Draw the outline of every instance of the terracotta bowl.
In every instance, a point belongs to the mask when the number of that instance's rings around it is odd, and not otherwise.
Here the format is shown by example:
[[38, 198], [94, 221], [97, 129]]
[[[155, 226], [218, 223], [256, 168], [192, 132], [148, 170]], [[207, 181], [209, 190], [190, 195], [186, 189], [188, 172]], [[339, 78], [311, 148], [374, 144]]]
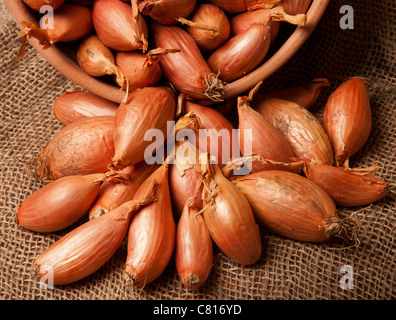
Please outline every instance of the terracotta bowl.
[[[258, 82], [267, 78], [276, 71], [292, 57], [300, 48], [308, 38], [316, 27], [329, 4], [330, 0], [313, 0], [307, 15], [307, 24], [303, 27], [297, 27], [295, 30], [276, 52], [259, 67], [250, 73], [226, 86], [224, 99], [229, 99], [237, 96], [252, 88]], [[106, 99], [119, 103], [123, 100], [125, 93], [119, 90], [116, 85], [105, 79], [92, 77], [86, 74], [79, 66], [76, 60], [74, 44], [57, 44], [52, 48], [45, 50], [42, 49], [37, 40], [33, 38], [29, 40], [33, 47], [55, 68], [65, 76], [80, 86], [93, 93]], [[14, 19], [21, 28], [19, 23], [24, 20], [38, 23], [37, 13], [32, 10], [20, 0], [5, 0], [7, 6]]]

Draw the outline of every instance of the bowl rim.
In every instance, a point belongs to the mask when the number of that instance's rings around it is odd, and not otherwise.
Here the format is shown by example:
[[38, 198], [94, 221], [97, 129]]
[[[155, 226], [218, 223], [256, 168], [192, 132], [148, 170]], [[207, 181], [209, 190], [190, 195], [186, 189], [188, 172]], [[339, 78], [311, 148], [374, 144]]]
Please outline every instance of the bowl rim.
[[[297, 52], [310, 36], [318, 24], [331, 0], [313, 0], [307, 13], [307, 20], [306, 25], [297, 27], [295, 30], [279, 49], [266, 61], [260, 66], [243, 77], [230, 83], [225, 86], [224, 100], [234, 98], [250, 89], [259, 82], [264, 80], [273, 74], [287, 62]], [[76, 61], [69, 56], [63, 53], [61, 49], [57, 46], [44, 50], [36, 39], [30, 37], [29, 42], [43, 57], [46, 61], [67, 78], [88, 91], [108, 100], [119, 103], [124, 99], [125, 93], [116, 86], [105, 82], [89, 75], [82, 70]], [[20, 22], [24, 20], [31, 21], [35, 21], [33, 10], [28, 7], [22, 0], [5, 0], [8, 9], [21, 30], [23, 29]], [[206, 104], [211, 104], [215, 102], [208, 100], [200, 100], [199, 103]]]

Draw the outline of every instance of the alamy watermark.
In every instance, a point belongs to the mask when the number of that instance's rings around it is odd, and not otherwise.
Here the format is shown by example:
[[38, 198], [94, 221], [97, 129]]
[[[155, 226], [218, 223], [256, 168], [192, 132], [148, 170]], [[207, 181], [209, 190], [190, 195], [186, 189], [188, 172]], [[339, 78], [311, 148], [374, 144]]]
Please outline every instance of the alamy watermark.
[[[167, 157], [173, 157], [169, 163], [174, 163], [174, 157], [181, 159], [187, 156], [190, 159], [196, 159], [197, 142], [200, 150], [210, 154], [211, 163], [226, 165], [230, 160], [242, 157], [239, 145], [239, 138], [241, 133], [239, 129], [232, 129], [232, 132], [226, 129], [222, 129], [218, 131], [213, 129], [199, 129], [197, 134], [193, 129], [183, 129], [175, 133], [175, 121], [167, 121], [167, 136], [165, 137], [163, 132], [158, 129], [149, 129], [145, 134], [144, 141], [153, 141], [145, 150], [144, 157], [146, 164], [162, 164]], [[247, 155], [252, 155], [252, 129], [243, 129], [243, 153]], [[247, 161], [241, 167], [234, 170], [234, 175], [245, 175], [251, 173], [251, 162]], [[186, 141], [189, 143], [183, 143], [175, 150], [176, 142], [182, 142]], [[218, 160], [221, 158], [221, 164]], [[222, 153], [220, 158], [219, 152]]]
[[344, 290], [349, 289], [353, 289], [354, 287], [354, 271], [352, 266], [348, 265], [342, 265], [340, 269], [340, 273], [343, 274], [339, 282], [340, 287]]
[[341, 7], [339, 13], [343, 15], [340, 20], [339, 24], [341, 29], [345, 30], [350, 29], [354, 29], [354, 10], [352, 6], [348, 5], [344, 5], [342, 6]]

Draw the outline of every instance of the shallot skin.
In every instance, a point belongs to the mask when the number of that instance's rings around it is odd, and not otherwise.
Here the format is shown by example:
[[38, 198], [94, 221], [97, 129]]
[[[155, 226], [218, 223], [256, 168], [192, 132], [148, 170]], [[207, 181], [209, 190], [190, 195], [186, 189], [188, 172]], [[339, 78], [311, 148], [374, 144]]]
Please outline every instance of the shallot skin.
[[115, 151], [111, 165], [115, 168], [121, 168], [138, 163], [145, 160], [145, 153], [146, 149], [152, 142], [145, 139], [147, 131], [154, 129], [162, 132], [164, 139], [166, 139], [168, 131], [168, 121], [174, 121], [176, 104], [176, 98], [173, 92], [169, 88], [163, 87], [146, 87], [137, 89], [130, 94], [127, 101], [118, 107], [114, 120], [115, 124], [114, 135], [114, 141]]
[[[214, 5], [205, 3], [199, 3], [196, 7], [192, 14], [189, 16], [189, 20], [193, 23], [188, 23], [187, 30], [192, 36], [202, 51], [212, 51], [216, 49], [227, 41], [230, 35], [230, 23], [228, 18], [225, 13], [221, 9]], [[185, 23], [182, 19], [181, 23]]]
[[[54, 11], [54, 28], [45, 29], [47, 32], [52, 43], [59, 42], [69, 42], [81, 39], [90, 33], [93, 29], [92, 10], [84, 6], [75, 4], [63, 4], [58, 10]], [[75, 24], [75, 21], [79, 21], [79, 24]]]
[[331, 141], [335, 156], [335, 162], [337, 166], [348, 166], [350, 157], [360, 150], [369, 138], [372, 124], [372, 119], [369, 95], [367, 85], [364, 79], [354, 77], [341, 84], [330, 96], [325, 106], [323, 117], [323, 125]]
[[[242, 156], [247, 156], [252, 153], [260, 155], [265, 159], [284, 163], [288, 163], [294, 161], [294, 153], [289, 143], [280, 131], [273, 126], [261, 115], [250, 107], [248, 103], [248, 97], [238, 97], [238, 107], [237, 105], [239, 120], [239, 143], [241, 150]], [[281, 164], [264, 164], [257, 162], [253, 162], [252, 165], [251, 172], [255, 172], [263, 170], [272, 170], [277, 169], [281, 170], [286, 167]], [[251, 152], [246, 153], [245, 145], [245, 141], [249, 136], [245, 138], [245, 133], [247, 130], [251, 130], [250, 140], [249, 143], [251, 146]]]
[[147, 50], [148, 44], [147, 40], [148, 36], [148, 29], [147, 24], [143, 16], [138, 12], [136, 19], [133, 15], [131, 6], [121, 1], [107, 0], [96, 0], [93, 9], [93, 22], [97, 35], [104, 44], [110, 48], [117, 51]]
[[206, 281], [210, 273], [213, 263], [213, 249], [212, 240], [202, 215], [198, 214], [198, 208], [192, 203], [190, 207], [190, 202], [186, 202], [180, 219], [177, 226], [175, 256], [176, 267], [179, 275], [184, 285], [190, 289], [197, 289]]
[[281, 131], [289, 142], [297, 158], [308, 163], [326, 164], [330, 165], [334, 163], [332, 147], [329, 138], [318, 120], [306, 109], [292, 102], [280, 99], [256, 96], [252, 106], [274, 126]]
[[177, 26], [164, 26], [157, 23], [151, 23], [151, 35], [153, 38], [153, 42], [156, 47], [167, 48], [179, 48], [181, 52], [165, 56], [160, 60], [160, 64], [164, 77], [179, 91], [193, 98], [200, 99], [221, 99], [223, 95], [223, 85], [221, 81], [217, 79], [216, 74], [212, 71], [208, 65], [195, 41], [188, 32]]
[[18, 224], [30, 230], [41, 232], [54, 232], [66, 228], [81, 218], [89, 209], [96, 198], [105, 174], [90, 174], [92, 175], [82, 176], [77, 175], [64, 177], [57, 180], [53, 181], [39, 189], [22, 202], [18, 210]]
[[[185, 101], [185, 113], [193, 112], [200, 118], [200, 130], [196, 145], [204, 152], [209, 152], [214, 157], [217, 164], [222, 167], [234, 156], [233, 151], [233, 126], [227, 118], [217, 111], [215, 109], [195, 103], [191, 101]], [[211, 151], [211, 142], [216, 147], [217, 145], [217, 155], [215, 150]], [[206, 148], [204, 147], [206, 141]]]
[[44, 179], [54, 180], [64, 176], [80, 174], [103, 173], [108, 171], [108, 166], [111, 162], [112, 157], [114, 153], [114, 142], [113, 138], [114, 128], [114, 117], [110, 116], [99, 116], [80, 119], [66, 126], [53, 136], [43, 149], [38, 158], [39, 164], [36, 173]]
[[334, 220], [339, 223], [335, 204], [328, 194], [313, 182], [308, 179], [297, 174], [285, 171], [273, 170], [268, 170], [250, 174], [246, 176], [230, 178], [231, 180], [246, 197], [249, 201], [255, 215], [255, 217], [259, 224], [268, 228], [272, 231], [292, 239], [304, 241], [317, 242], [328, 241], [331, 237], [327, 230], [329, 222]]
[[118, 104], [102, 98], [90, 92], [77, 90], [73, 91], [67, 92], [55, 98], [53, 109], [54, 116], [65, 126], [78, 120], [92, 117], [103, 116], [114, 116], [118, 107]]
[[149, 15], [153, 20], [164, 25], [170, 25], [178, 23], [176, 19], [180, 17], [184, 18], [189, 16], [192, 12], [196, 6], [197, 0], [164, 0], [158, 1], [142, 0], [138, 0], [138, 5], [139, 11], [145, 15]]
[[210, 165], [204, 174], [204, 187], [202, 195], [204, 200], [203, 205], [204, 207], [203, 216], [212, 238], [221, 251], [232, 260], [243, 266], [255, 264], [260, 258], [262, 251], [262, 246], [259, 228], [255, 220], [249, 203], [245, 196], [222, 174], [221, 170], [216, 164]]
[[387, 196], [389, 192], [387, 182], [381, 179], [380, 178], [357, 174], [336, 166], [320, 165], [309, 165], [305, 170], [306, 177], [313, 181], [329, 194], [336, 204], [341, 206], [348, 207], [361, 206], [369, 204], [382, 199]]
[[223, 45], [214, 51], [207, 60], [209, 67], [215, 72], [219, 72], [219, 77], [222, 81], [229, 82], [233, 81], [245, 75], [251, 71], [261, 63], [267, 54], [270, 44], [271, 34], [270, 27], [263, 23], [254, 23], [249, 29], [242, 33], [237, 35], [230, 39]]
[[155, 201], [141, 210], [132, 220], [128, 232], [128, 240], [127, 255], [125, 267], [125, 275], [134, 285], [140, 287], [149, 284], [161, 275], [167, 266], [172, 256], [174, 250], [176, 234], [176, 227], [172, 212], [168, 175], [168, 164], [164, 163], [161, 167], [154, 172], [139, 189], [134, 198], [140, 197], [142, 192], [146, 190], [147, 184], [154, 180], [158, 181], [158, 187]]

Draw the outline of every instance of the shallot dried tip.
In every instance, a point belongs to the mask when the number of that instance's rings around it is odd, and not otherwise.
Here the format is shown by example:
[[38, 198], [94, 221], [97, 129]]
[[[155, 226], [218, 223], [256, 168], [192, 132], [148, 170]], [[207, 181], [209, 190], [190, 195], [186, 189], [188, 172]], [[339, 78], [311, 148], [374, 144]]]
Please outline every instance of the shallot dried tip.
[[246, 163], [254, 161], [258, 161], [264, 165], [271, 164], [276, 165], [280, 165], [286, 167], [290, 169], [301, 169], [307, 164], [303, 161], [299, 161], [297, 158], [293, 158], [291, 162], [281, 162], [263, 158], [261, 155], [256, 154], [252, 154], [246, 156], [230, 160], [222, 169], [223, 175], [228, 178], [232, 176], [232, 171], [239, 168], [243, 167]]
[[216, 36], [220, 34], [220, 30], [219, 28], [215, 26], [211, 26], [204, 24], [191, 21], [181, 17], [175, 19], [180, 22], [184, 25], [188, 25], [188, 26], [204, 30], [213, 32], [214, 36]]
[[23, 31], [19, 34], [19, 37], [23, 37], [23, 40], [20, 49], [18, 53], [17, 60], [23, 59], [26, 48], [27, 38], [29, 38], [33, 37], [37, 39], [42, 46], [44, 50], [48, 49], [49, 48], [54, 44], [49, 37], [47, 32], [43, 29], [42, 29], [33, 23], [28, 21], [21, 21], [20, 24], [24, 27]]
[[360, 227], [356, 220], [351, 217], [346, 217], [342, 219], [337, 217], [333, 217], [335, 218], [327, 219], [324, 223], [325, 228], [324, 233], [330, 237], [334, 237], [339, 238], [349, 243], [352, 243], [353, 247], [358, 247], [361, 243], [357, 233]]
[[212, 75], [205, 75], [205, 79], [206, 87], [204, 93], [205, 97], [206, 96], [213, 101], [220, 102], [225, 100], [223, 99], [224, 93], [224, 83], [218, 78], [220, 74], [220, 71], [215, 77], [212, 73]]

